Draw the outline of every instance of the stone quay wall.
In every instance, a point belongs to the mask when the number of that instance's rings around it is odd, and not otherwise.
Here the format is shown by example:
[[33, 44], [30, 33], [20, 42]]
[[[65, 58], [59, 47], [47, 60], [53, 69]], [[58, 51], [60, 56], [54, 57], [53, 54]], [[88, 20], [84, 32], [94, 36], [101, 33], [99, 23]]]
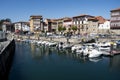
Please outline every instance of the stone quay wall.
[[4, 48], [0, 51], [0, 80], [8, 80], [8, 77], [11, 66], [13, 57], [15, 52], [15, 40], [13, 39], [14, 40], [10, 40], [10, 42], [6, 44]]

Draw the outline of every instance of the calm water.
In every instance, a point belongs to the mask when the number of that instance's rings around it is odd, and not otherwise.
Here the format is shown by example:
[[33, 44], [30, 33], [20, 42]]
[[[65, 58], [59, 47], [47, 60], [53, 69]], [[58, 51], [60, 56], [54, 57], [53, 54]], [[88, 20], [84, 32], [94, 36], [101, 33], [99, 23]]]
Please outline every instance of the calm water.
[[14, 58], [12, 67], [10, 72], [9, 79], [10, 80], [120, 80], [120, 55], [117, 55], [112, 58], [107, 57], [103, 57], [98, 59], [91, 59], [93, 60], [81, 58], [78, 56], [67, 51], [61, 52], [53, 48], [51, 49], [43, 47], [39, 47], [32, 44], [18, 43], [16, 43], [16, 52]]

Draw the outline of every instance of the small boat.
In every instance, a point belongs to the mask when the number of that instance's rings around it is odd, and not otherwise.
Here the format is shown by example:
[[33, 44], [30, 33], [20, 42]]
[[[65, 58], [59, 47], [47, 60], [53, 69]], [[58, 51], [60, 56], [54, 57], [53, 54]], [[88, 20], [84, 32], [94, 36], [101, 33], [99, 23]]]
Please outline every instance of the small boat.
[[72, 49], [70, 48], [74, 45], [69, 44], [65, 44], [67, 43], [63, 44], [62, 48], [65, 49]]
[[63, 44], [63, 42], [59, 42], [56, 46], [58, 49], [62, 49], [63, 47], [64, 42]]
[[88, 57], [90, 58], [94, 58], [99, 57], [102, 55], [102, 52], [96, 49], [92, 49], [92, 50], [87, 53], [89, 53]]
[[[79, 50], [82, 46], [80, 45], [75, 45], [71, 47], [71, 51], [74, 52], [76, 52], [76, 50]], [[78, 52], [79, 52], [80, 51], [78, 51]]]
[[99, 50], [102, 51], [110, 51], [110, 46], [99, 46]]
[[76, 49], [76, 54], [82, 54], [83, 52], [83, 48], [82, 47], [78, 49]]
[[55, 42], [48, 42], [47, 46], [48, 45], [50, 47], [54, 47], [58, 44]]

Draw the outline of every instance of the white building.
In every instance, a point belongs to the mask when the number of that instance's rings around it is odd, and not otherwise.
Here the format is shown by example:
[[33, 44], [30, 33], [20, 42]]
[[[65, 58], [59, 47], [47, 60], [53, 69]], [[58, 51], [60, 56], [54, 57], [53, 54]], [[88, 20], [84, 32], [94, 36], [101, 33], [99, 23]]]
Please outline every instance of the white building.
[[30, 31], [29, 23], [27, 22], [16, 22], [15, 24], [14, 22], [15, 32], [20, 31], [27, 32], [25, 31]]
[[99, 24], [98, 30], [99, 28], [99, 33], [108, 33], [110, 30], [110, 21], [108, 20], [103, 23]]

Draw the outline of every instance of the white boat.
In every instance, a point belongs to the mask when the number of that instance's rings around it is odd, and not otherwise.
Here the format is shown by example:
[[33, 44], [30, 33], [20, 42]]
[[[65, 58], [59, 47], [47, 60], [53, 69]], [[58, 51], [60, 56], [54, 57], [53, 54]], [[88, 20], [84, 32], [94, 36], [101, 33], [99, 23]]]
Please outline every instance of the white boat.
[[109, 56], [111, 54], [110, 51], [101, 51], [104, 56]]
[[85, 56], [89, 55], [89, 52], [93, 50], [94, 46], [93, 48], [92, 44], [87, 44], [83, 46], [83, 56]]
[[48, 42], [48, 46], [53, 47], [57, 45], [57, 43], [55, 42]]
[[110, 46], [100, 46], [98, 47], [100, 51], [110, 51]]
[[77, 49], [76, 50], [76, 54], [82, 54], [83, 52], [83, 48], [82, 47]]
[[89, 53], [88, 57], [90, 58], [94, 58], [98, 57], [102, 55], [102, 52], [96, 49], [92, 49], [92, 50], [87, 53]]
[[[72, 46], [71, 50], [72, 52], [76, 52], [76, 50], [79, 50], [81, 47], [81, 45], [75, 45], [73, 46]], [[79, 52], [80, 51], [78, 51], [78, 52]]]
[[43, 45], [47, 43], [47, 41], [42, 41], [41, 44]]
[[65, 43], [65, 44], [62, 45], [62, 48], [65, 49], [71, 49], [72, 45], [70, 44]]
[[56, 46], [58, 49], [62, 49], [63, 47], [64, 42], [63, 44], [63, 42], [59, 42]]
[[38, 41], [37, 44], [40, 45], [41, 45], [42, 41]]

